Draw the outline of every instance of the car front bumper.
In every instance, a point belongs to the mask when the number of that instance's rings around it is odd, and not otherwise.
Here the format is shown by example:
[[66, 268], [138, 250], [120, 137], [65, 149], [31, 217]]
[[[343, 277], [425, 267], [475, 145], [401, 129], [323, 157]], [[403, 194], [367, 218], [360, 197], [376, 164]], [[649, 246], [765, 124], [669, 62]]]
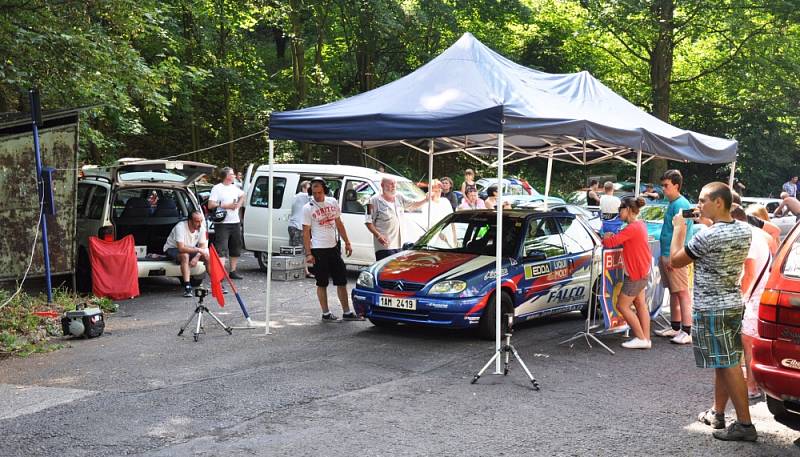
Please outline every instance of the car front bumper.
[[390, 308], [379, 306], [380, 296], [396, 296], [376, 290], [368, 290], [356, 288], [352, 291], [351, 296], [356, 312], [364, 315], [368, 318], [385, 321], [423, 325], [446, 328], [468, 328], [477, 326], [483, 311], [484, 297], [461, 297], [457, 298], [447, 297], [416, 295], [402, 298], [411, 298], [416, 300], [416, 310], [410, 310]]

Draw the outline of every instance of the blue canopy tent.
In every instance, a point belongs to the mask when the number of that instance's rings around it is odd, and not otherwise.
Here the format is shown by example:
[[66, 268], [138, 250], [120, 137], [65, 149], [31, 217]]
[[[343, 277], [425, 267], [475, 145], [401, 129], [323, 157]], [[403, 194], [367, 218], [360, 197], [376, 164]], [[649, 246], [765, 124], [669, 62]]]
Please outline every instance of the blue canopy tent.
[[[432, 156], [460, 152], [498, 169], [498, 180], [502, 179], [504, 164], [540, 157], [548, 160], [545, 196], [549, 195], [553, 160], [585, 165], [612, 159], [626, 162], [637, 167], [636, 189], [639, 190], [641, 165], [656, 157], [688, 162], [711, 163], [735, 162], [737, 142], [680, 129], [653, 117], [615, 93], [585, 71], [572, 74], [550, 74], [520, 66], [488, 48], [469, 33], [465, 33], [456, 43], [432, 60], [407, 76], [373, 90], [328, 104], [293, 111], [272, 113], [269, 120], [270, 166], [273, 161], [274, 140], [281, 140], [348, 145], [364, 149], [401, 144], [430, 155], [428, 176], [432, 176]], [[497, 294], [496, 346], [500, 347], [499, 294]], [[497, 251], [497, 290], [501, 286], [500, 244]], [[503, 230], [501, 209], [497, 215], [498, 230]], [[635, 154], [635, 162], [628, 157]]]

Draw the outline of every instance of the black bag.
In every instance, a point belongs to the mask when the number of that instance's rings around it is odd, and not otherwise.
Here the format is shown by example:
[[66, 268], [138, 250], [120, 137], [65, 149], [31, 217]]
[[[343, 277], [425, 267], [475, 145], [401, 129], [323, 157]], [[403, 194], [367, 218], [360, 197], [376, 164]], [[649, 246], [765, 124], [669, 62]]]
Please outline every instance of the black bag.
[[227, 210], [223, 209], [221, 206], [217, 206], [214, 210], [211, 215], [211, 220], [216, 223], [220, 223], [224, 221], [227, 215]]

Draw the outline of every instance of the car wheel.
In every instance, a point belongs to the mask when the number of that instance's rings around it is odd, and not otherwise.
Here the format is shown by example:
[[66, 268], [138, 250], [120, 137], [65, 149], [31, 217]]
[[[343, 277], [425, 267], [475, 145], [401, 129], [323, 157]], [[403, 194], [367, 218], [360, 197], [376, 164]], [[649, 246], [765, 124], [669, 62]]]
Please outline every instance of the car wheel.
[[75, 271], [75, 283], [77, 292], [86, 294], [92, 292], [92, 288], [91, 265], [88, 253], [85, 248], [81, 247], [79, 250]]
[[[493, 293], [490, 297], [479, 322], [479, 335], [482, 339], [489, 340], [495, 340], [495, 298]], [[513, 312], [513, 303], [510, 295], [506, 292], [501, 292], [501, 309], [503, 313]], [[501, 333], [505, 333], [508, 328], [507, 321], [501, 315]]]
[[784, 406], [783, 402], [768, 395], [766, 395], [766, 401], [768, 409], [773, 415], [776, 419], [788, 419], [790, 414], [788, 410]]
[[255, 255], [256, 258], [259, 266], [262, 271], [265, 272], [267, 271], [268, 259], [268, 253], [266, 252], [256, 252]]
[[193, 287], [198, 287], [202, 285], [204, 279], [204, 275], [196, 275], [190, 277], [190, 285]]
[[397, 322], [384, 320], [380, 319], [369, 318], [369, 320], [374, 326], [379, 327], [385, 328], [389, 327], [393, 327], [397, 325]]
[[595, 281], [592, 294], [589, 301], [582, 307], [580, 311], [581, 315], [584, 319], [588, 316], [591, 304], [593, 303], [595, 307], [595, 318], [598, 316], [602, 316], [602, 306], [600, 298], [600, 281], [599, 279]]

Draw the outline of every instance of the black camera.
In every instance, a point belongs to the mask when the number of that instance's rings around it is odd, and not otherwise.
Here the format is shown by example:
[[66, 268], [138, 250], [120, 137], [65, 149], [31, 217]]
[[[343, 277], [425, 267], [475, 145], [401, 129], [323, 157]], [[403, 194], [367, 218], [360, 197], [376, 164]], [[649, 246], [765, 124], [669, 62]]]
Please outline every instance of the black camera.
[[696, 208], [692, 208], [688, 209], [682, 210], [682, 217], [685, 219], [693, 219], [699, 216], [696, 211]]
[[194, 295], [197, 297], [202, 298], [207, 296], [209, 292], [207, 288], [198, 287], [194, 289]]

